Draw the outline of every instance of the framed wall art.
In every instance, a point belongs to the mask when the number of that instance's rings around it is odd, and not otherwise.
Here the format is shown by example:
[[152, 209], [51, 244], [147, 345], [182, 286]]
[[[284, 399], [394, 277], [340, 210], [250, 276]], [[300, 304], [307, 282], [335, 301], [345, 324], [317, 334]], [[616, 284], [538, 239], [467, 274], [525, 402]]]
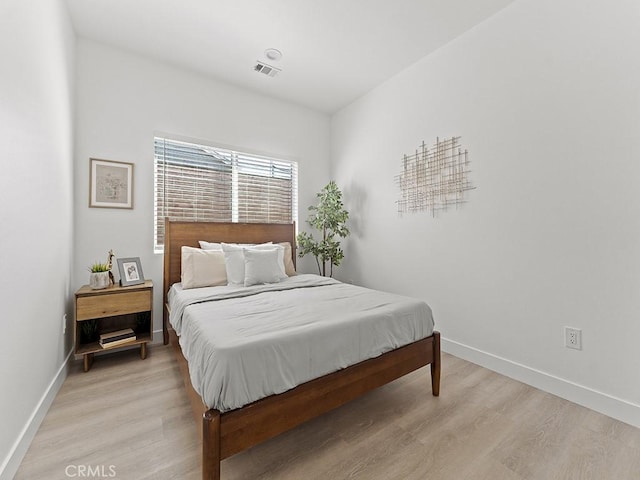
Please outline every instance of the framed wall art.
[[131, 163], [113, 161], [96, 159], [90, 158], [90, 193], [89, 206], [101, 208], [114, 208], [133, 209], [133, 164]]

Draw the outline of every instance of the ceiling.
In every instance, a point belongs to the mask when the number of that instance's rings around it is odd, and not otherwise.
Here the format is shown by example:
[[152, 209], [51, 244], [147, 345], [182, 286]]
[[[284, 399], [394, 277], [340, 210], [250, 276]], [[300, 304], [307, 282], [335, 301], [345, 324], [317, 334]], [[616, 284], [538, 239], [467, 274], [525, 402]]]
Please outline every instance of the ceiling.
[[[242, 87], [330, 114], [347, 105], [381, 83], [476, 25], [515, 0], [66, 0], [77, 35], [147, 56]], [[273, 78], [252, 70], [257, 61], [262, 61], [283, 70]], [[274, 47], [282, 52], [283, 58], [276, 62], [266, 59], [264, 50]]]

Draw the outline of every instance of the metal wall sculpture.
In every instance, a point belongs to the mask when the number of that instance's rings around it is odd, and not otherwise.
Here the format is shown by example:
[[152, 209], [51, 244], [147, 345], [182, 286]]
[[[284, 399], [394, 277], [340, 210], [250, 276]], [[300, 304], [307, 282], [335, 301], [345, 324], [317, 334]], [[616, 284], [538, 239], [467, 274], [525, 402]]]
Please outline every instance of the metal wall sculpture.
[[434, 217], [438, 211], [445, 211], [451, 206], [457, 206], [465, 202], [465, 192], [474, 189], [468, 178], [469, 171], [469, 157], [467, 149], [463, 151], [460, 145], [460, 136], [440, 141], [438, 137], [435, 144], [430, 148], [423, 142], [420, 148], [416, 150], [415, 154], [405, 155], [402, 161], [402, 173], [396, 176], [395, 180], [400, 189], [401, 196], [397, 203], [399, 214], [427, 211]]

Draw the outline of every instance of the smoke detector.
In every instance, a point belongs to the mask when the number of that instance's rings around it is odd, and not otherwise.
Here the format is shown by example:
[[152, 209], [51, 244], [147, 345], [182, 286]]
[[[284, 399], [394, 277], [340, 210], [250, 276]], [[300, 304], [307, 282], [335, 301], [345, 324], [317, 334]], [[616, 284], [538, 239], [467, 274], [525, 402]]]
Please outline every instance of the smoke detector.
[[267, 58], [271, 61], [279, 61], [282, 57], [282, 53], [280, 50], [273, 48], [268, 48], [270, 49], [266, 49], [264, 53], [266, 58]]
[[270, 77], [274, 77], [282, 70], [272, 66], [260, 61], [256, 61], [256, 65], [253, 67], [254, 71], [261, 73]]

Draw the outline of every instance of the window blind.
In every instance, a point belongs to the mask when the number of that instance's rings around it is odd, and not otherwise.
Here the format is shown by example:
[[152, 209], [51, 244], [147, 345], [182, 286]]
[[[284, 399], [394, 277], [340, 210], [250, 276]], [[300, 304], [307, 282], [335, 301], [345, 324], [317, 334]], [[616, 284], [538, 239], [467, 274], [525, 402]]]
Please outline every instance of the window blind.
[[205, 145], [190, 143], [166, 138], [154, 137], [155, 156], [154, 245], [156, 252], [161, 252], [164, 244], [164, 217], [174, 220], [255, 223], [291, 223], [297, 220], [297, 163]]

